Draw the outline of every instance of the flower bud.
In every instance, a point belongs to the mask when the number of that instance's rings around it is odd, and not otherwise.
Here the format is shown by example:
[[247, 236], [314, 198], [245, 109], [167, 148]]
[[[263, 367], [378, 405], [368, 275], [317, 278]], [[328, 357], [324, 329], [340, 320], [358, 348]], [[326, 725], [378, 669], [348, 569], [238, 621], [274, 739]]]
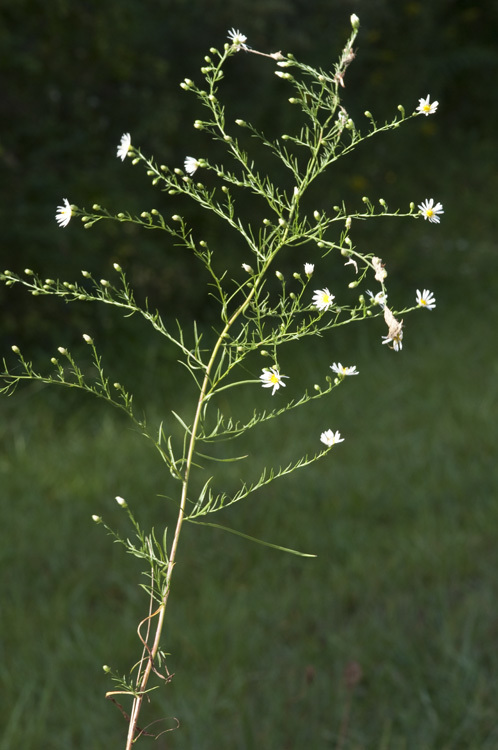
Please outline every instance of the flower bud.
[[277, 270], [275, 273], [276, 277], [281, 281], [283, 282], [284, 280], [284, 276], [281, 272]]
[[126, 502], [122, 497], [118, 496], [116, 496], [115, 499], [118, 504], [121, 507], [125, 508], [127, 507], [127, 503]]
[[355, 14], [351, 14], [350, 19], [351, 25], [354, 31], [356, 31], [359, 29], [360, 23], [359, 17]]
[[20, 354], [20, 350], [18, 346], [14, 345], [11, 348], [14, 353], [18, 355]]
[[67, 357], [68, 351], [64, 347], [58, 347], [58, 350], [61, 355], [66, 355]]
[[110, 285], [110, 283], [106, 280], [101, 278], [100, 283], [103, 287], [109, 287]]
[[93, 343], [93, 339], [87, 334], [83, 334], [83, 338], [86, 343], [90, 345], [94, 344]]
[[92, 516], [92, 520], [96, 523], [100, 523], [102, 520], [103, 519], [99, 516], [94, 514]]

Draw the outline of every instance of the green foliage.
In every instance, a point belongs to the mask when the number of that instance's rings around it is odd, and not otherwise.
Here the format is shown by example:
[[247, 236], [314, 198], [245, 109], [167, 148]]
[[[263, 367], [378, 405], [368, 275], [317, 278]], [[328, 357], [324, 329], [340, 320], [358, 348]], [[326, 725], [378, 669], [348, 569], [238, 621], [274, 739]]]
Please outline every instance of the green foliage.
[[[302, 394], [271, 410], [256, 408], [248, 419], [226, 416], [220, 402], [249, 383], [272, 389], [271, 396], [286, 386], [279, 362], [283, 347], [373, 317], [382, 317], [388, 329], [383, 341], [398, 352], [402, 347], [403, 321], [395, 317], [430, 303], [426, 299], [394, 313], [388, 300], [385, 263], [373, 253], [360, 251], [350, 235], [356, 223], [386, 217], [422, 217], [437, 223], [441, 206], [410, 204], [407, 212], [391, 211], [382, 197], [377, 206], [365, 195], [361, 210], [350, 210], [343, 201], [327, 209], [313, 209], [315, 184], [335, 162], [375, 136], [395, 129], [413, 117], [433, 113], [438, 103], [419, 107], [408, 117], [400, 104], [395, 118], [379, 126], [370, 111], [364, 113], [369, 128], [363, 134], [340, 100], [359, 27], [357, 16], [351, 16], [352, 31], [332, 72], [301, 63], [291, 54], [259, 52], [246, 45], [246, 37], [232, 29], [222, 50], [211, 48], [202, 68], [203, 85], [185, 77], [181, 87], [195, 96], [208, 113], [193, 126], [225, 153], [224, 159], [187, 156], [182, 169], [159, 164], [136, 147], [127, 132], [123, 135], [116, 155], [144, 168], [154, 187], [164, 193], [167, 201], [187, 200], [210, 213], [235, 235], [244, 251], [237, 271], [226, 265], [222, 254], [199, 236], [198, 227], [182, 212], [167, 217], [155, 208], [148, 211], [113, 213], [95, 202], [89, 211], [63, 200], [56, 217], [62, 231], [78, 216], [87, 230], [108, 221], [162, 231], [201, 265], [217, 310], [213, 332], [206, 338], [197, 323], [177, 321], [173, 329], [147, 301], [139, 302], [120, 264], [113, 263], [117, 281], [96, 280], [89, 270], [82, 271], [83, 283], [44, 278], [27, 267], [22, 275], [6, 269], [0, 276], [6, 287], [20, 286], [36, 297], [54, 297], [73, 305], [96, 302], [139, 317], [175, 351], [194, 391], [192, 402], [181, 411], [170, 407], [168, 419], [137, 417], [132, 394], [117, 381], [111, 385], [91, 334], [82, 334], [91, 356], [91, 365], [81, 365], [66, 346], [60, 346], [48, 373], [37, 368], [16, 344], [11, 347], [18, 360], [13, 368], [4, 360], [3, 391], [10, 395], [22, 381], [61, 386], [93, 395], [122, 411], [159, 454], [173, 483], [170, 498], [177, 513], [173, 531], [147, 532], [120, 495], [115, 500], [126, 511], [135, 533], [133, 539], [105, 527], [131, 555], [145, 562], [150, 609], [137, 628], [143, 651], [129, 678], [111, 672], [117, 688], [106, 695], [112, 700], [123, 693], [132, 699], [125, 750], [129, 750], [144, 733], [139, 721], [144, 700], [155, 687], [150, 681], [153, 676], [170, 683], [161, 640], [183, 522], [203, 523], [204, 516], [222, 511], [279, 480], [322, 459], [342, 437], [326, 424], [320, 438], [326, 449], [307, 451], [304, 442], [290, 460], [278, 465], [272, 451], [264, 456], [264, 468], [250, 467], [257, 479], [239, 478], [237, 490], [226, 486], [232, 464], [247, 457], [216, 452], [219, 446], [287, 413], [327, 397], [351, 372], [336, 363], [331, 367], [338, 377], [325, 376], [326, 386], [315, 383], [313, 391], [297, 387]], [[278, 138], [268, 136], [246, 120], [229, 118], [221, 96], [225, 70], [231, 59], [242, 53], [256, 57], [261, 65], [271, 66], [284, 85], [292, 87], [288, 105], [300, 113], [293, 127]], [[301, 247], [321, 258], [320, 274], [325, 284], [332, 277], [331, 264], [350, 274], [345, 293], [338, 290], [340, 276], [334, 278], [334, 295], [325, 287], [309, 291], [315, 264], [299, 262], [305, 273], [293, 272], [291, 287], [275, 262]], [[253, 377], [255, 354], [271, 362], [258, 378]], [[260, 544], [299, 555], [313, 556], [258, 538]], [[370, 279], [381, 286], [377, 294], [357, 289]], [[210, 462], [223, 465], [225, 473], [205, 475]], [[213, 481], [225, 483], [222, 490], [210, 489]], [[254, 206], [245, 210], [248, 195]], [[93, 515], [95, 523], [103, 523], [101, 516]], [[198, 171], [206, 182], [196, 181]]]

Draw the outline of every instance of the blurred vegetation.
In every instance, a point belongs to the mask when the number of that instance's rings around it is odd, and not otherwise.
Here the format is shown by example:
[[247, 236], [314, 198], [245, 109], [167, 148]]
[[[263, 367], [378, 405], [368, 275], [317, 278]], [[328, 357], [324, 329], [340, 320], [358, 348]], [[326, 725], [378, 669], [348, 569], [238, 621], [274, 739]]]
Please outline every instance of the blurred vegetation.
[[[388, 119], [399, 102], [410, 112], [427, 92], [441, 103], [436, 117], [419, 119], [396, 134], [374, 139], [330, 172], [329, 183], [321, 185], [322, 203], [327, 208], [343, 199], [356, 206], [362, 195], [385, 198], [393, 206], [434, 196], [445, 204], [445, 226], [438, 228], [391, 222], [384, 235], [381, 227], [370, 225], [355, 232], [356, 243], [366, 242], [387, 261], [390, 270], [413, 285], [413, 271], [429, 262], [427, 283], [479, 272], [497, 257], [489, 237], [498, 230], [496, 214], [475, 194], [496, 192], [498, 176], [495, 136], [498, 112], [498, 89], [490, 83], [498, 73], [498, 10], [496, 4], [476, 4], [468, 0], [434, 0], [430, 3], [347, 0], [214, 0], [208, 4], [194, 0], [113, 0], [72, 3], [67, 0], [5, 0], [0, 7], [1, 76], [0, 133], [2, 260], [4, 268], [33, 267], [49, 277], [76, 278], [83, 267], [104, 277], [116, 260], [126, 267], [136, 287], [165, 313], [209, 317], [209, 304], [198, 266], [163, 235], [131, 227], [99, 224], [89, 235], [79, 224], [60, 231], [54, 220], [55, 207], [66, 197], [81, 206], [99, 202], [113, 210], [158, 208], [190, 216], [191, 208], [154, 191], [145, 175], [114, 158], [121, 133], [131, 131], [134, 142], [163, 163], [182, 165], [185, 154], [201, 154], [209, 145], [191, 125], [199, 113], [198, 103], [178, 87], [184, 76], [197, 77], [209, 46], [224, 44], [228, 27], [241, 28], [254, 48], [271, 51], [283, 49], [312, 64], [332, 67], [348, 32], [351, 11], [360, 15], [361, 26], [356, 59], [348, 72], [343, 100], [357, 120], [368, 107], [378, 119]], [[294, 116], [281, 81], [273, 75], [274, 68], [249, 55], [239, 55], [222, 89], [234, 117], [249, 117], [267, 132], [286, 132]], [[46, 300], [42, 318], [17, 290], [0, 291], [4, 343], [30, 339], [41, 346], [51, 342], [65, 317], [65, 308]], [[195, 216], [196, 229], [226, 256], [227, 267], [239, 268], [242, 261], [230, 244], [230, 238], [206, 215]], [[100, 312], [83, 306], [76, 315], [75, 330], [101, 325]], [[472, 249], [473, 271], [465, 259]]]
[[[322, 191], [324, 205], [384, 196], [391, 206], [432, 197], [445, 203], [443, 223], [381, 221], [355, 228], [354, 238], [387, 261], [393, 296], [429, 286], [439, 299], [436, 311], [409, 317], [401, 356], [379, 346], [381, 329], [341, 333], [323, 343], [331, 359], [357, 365], [362, 377], [351, 379], [323, 415], [308, 409], [288, 430], [271, 430], [249, 450], [256, 455], [267, 441], [285, 453], [300, 436], [322, 430], [324, 417], [347, 438], [331, 459], [227, 517], [226, 523], [279, 543], [318, 552], [317, 561], [297, 561], [211, 530], [187, 529], [165, 645], [176, 677], [151, 708], [151, 718], [179, 715], [183, 729], [154, 743], [156, 748], [340, 748], [344, 750], [494, 750], [498, 745], [496, 674], [497, 467], [495, 461], [498, 359], [495, 352], [498, 218], [494, 203], [498, 188], [497, 120], [498, 14], [496, 4], [457, 0], [394, 3], [382, 0], [212, 0], [138, 0], [52, 0], [3, 0], [0, 6], [0, 136], [2, 267], [31, 267], [48, 276], [78, 277], [83, 267], [104, 278], [117, 260], [129, 271], [134, 285], [167, 315], [210, 320], [209, 303], [197, 266], [162, 235], [102, 223], [88, 233], [76, 222], [63, 231], [54, 222], [55, 207], [66, 197], [81, 206], [99, 202], [114, 210], [164, 208], [166, 197], [155, 193], [146, 176], [114, 158], [123, 131], [161, 162], [181, 165], [186, 154], [200, 155], [207, 143], [190, 125], [199, 114], [197, 103], [177, 85], [186, 76], [197, 79], [207, 48], [223, 44], [229, 27], [241, 28], [256, 49], [290, 51], [312, 65], [332, 66], [349, 29], [351, 12], [362, 20], [356, 59], [346, 78], [345, 105], [357, 119], [367, 107], [379, 119], [388, 118], [399, 102], [409, 111], [428, 93], [441, 104], [436, 117], [419, 119], [389, 137], [374, 139], [332, 172]], [[143, 498], [142, 517], [168, 524], [170, 509], [156, 495], [165, 493], [158, 465], [120, 418], [76, 397], [30, 388], [0, 403], [1, 554], [4, 572], [0, 602], [0, 748], [118, 748], [125, 722], [101, 697], [110, 684], [100, 670], [104, 661], [124, 671], [137, 643], [135, 628], [144, 606], [137, 568], [89, 520], [95, 512], [118, 524], [122, 521], [112, 496]], [[130, 318], [123, 324], [106, 310], [28, 298], [16, 289], [0, 289], [1, 350], [18, 343], [31, 356], [95, 333], [105, 354], [114, 355], [111, 376], [130, 386], [140, 368], [137, 399], [153, 413], [173, 397], [177, 406], [187, 397], [168, 353], [145, 341], [143, 324]], [[285, 131], [293, 116], [272, 70], [241, 54], [223, 88], [236, 116], [249, 117], [267, 132]], [[244, 260], [206, 216], [195, 216], [196, 225], [234, 268]], [[312, 383], [318, 353], [314, 347], [283, 354], [283, 362]], [[351, 661], [360, 664], [357, 682], [344, 680], [344, 670]], [[340, 728], [347, 714], [351, 695], [347, 740], [339, 746]], [[188, 205], [170, 209], [189, 215]]]

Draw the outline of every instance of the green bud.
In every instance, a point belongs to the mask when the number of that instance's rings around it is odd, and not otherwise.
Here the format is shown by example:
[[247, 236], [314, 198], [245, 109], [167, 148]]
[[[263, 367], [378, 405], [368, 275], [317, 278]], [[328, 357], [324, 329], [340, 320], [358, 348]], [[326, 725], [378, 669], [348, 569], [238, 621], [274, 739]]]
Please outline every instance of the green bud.
[[358, 16], [354, 13], [350, 16], [350, 20], [353, 31], [358, 31], [360, 25], [360, 21]]
[[14, 353], [18, 355], [20, 354], [20, 350], [18, 346], [14, 345], [11, 348]]
[[34, 275], [34, 273], [31, 269], [27, 268], [23, 270], [26, 275]]
[[275, 273], [276, 277], [281, 281], [284, 281], [284, 276], [281, 272], [277, 270]]
[[86, 343], [90, 345], [94, 344], [93, 343], [93, 339], [87, 334], [83, 334], [83, 338]]
[[92, 210], [97, 211], [101, 211], [102, 209], [100, 205], [98, 204], [93, 204], [92, 209]]
[[57, 366], [58, 365], [58, 361], [54, 356], [50, 361], [53, 365]]
[[113, 266], [115, 270], [119, 273], [123, 272], [121, 267], [118, 263], [114, 263]]

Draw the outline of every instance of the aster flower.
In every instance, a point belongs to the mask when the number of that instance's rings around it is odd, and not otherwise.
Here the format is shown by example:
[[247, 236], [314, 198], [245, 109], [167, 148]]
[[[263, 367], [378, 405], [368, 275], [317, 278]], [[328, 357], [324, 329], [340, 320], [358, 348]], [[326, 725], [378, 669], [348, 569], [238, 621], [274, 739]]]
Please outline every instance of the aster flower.
[[55, 218], [60, 227], [65, 227], [68, 225], [72, 215], [72, 210], [70, 205], [67, 199], [64, 199], [64, 206], [58, 206], [57, 209]]
[[320, 311], [326, 311], [332, 306], [335, 296], [329, 292], [328, 288], [325, 288], [321, 290], [315, 290], [313, 298], [313, 303], [316, 308]]
[[421, 307], [425, 307], [429, 310], [435, 309], [436, 305], [436, 300], [432, 292], [426, 289], [424, 289], [422, 293], [417, 288], [416, 295], [416, 299], [417, 305]]
[[420, 98], [418, 107], [416, 109], [418, 112], [427, 116], [436, 112], [438, 105], [438, 101], [430, 103], [430, 94], [425, 98], [427, 99]]
[[191, 176], [194, 174], [200, 165], [199, 161], [193, 157], [187, 156], [184, 162], [184, 168], [187, 173]]
[[359, 373], [356, 368], [356, 366], [344, 366], [340, 363], [334, 363], [331, 367], [332, 371], [334, 372], [342, 378], [349, 376], [358, 375]]
[[339, 431], [334, 432], [330, 429], [329, 429], [321, 433], [320, 440], [323, 443], [328, 447], [331, 447], [337, 443], [345, 441], [341, 436]]
[[305, 263], [304, 266], [304, 270], [307, 277], [310, 278], [312, 275], [314, 271], [314, 264], [309, 263]]
[[395, 351], [401, 351], [402, 347], [403, 329], [402, 331], [403, 321], [398, 321], [394, 316], [391, 310], [385, 304], [384, 309], [384, 318], [389, 330], [387, 335], [382, 337], [383, 339], [382, 344], [390, 344], [390, 347]]
[[383, 308], [387, 300], [387, 295], [385, 292], [381, 291], [375, 294], [369, 290], [367, 290], [367, 294], [371, 299], [373, 304], [382, 306]]
[[442, 214], [444, 213], [442, 204], [438, 202], [438, 203], [434, 205], [434, 199], [430, 198], [417, 206], [425, 219], [433, 223], [439, 223], [440, 221], [438, 214]]
[[247, 50], [248, 48], [245, 42], [247, 41], [247, 37], [238, 30], [236, 30], [233, 27], [228, 33], [228, 37], [232, 45], [236, 46], [237, 48]]
[[124, 161], [128, 153], [129, 149], [131, 145], [131, 137], [129, 133], [126, 133], [122, 135], [120, 143], [117, 149], [117, 157]]
[[259, 379], [262, 381], [262, 387], [267, 388], [273, 388], [272, 395], [274, 395], [276, 390], [277, 390], [281, 387], [285, 387], [287, 385], [283, 382], [283, 378], [289, 376], [280, 375], [280, 374], [277, 368], [273, 367], [274, 368], [263, 368], [263, 372]]

